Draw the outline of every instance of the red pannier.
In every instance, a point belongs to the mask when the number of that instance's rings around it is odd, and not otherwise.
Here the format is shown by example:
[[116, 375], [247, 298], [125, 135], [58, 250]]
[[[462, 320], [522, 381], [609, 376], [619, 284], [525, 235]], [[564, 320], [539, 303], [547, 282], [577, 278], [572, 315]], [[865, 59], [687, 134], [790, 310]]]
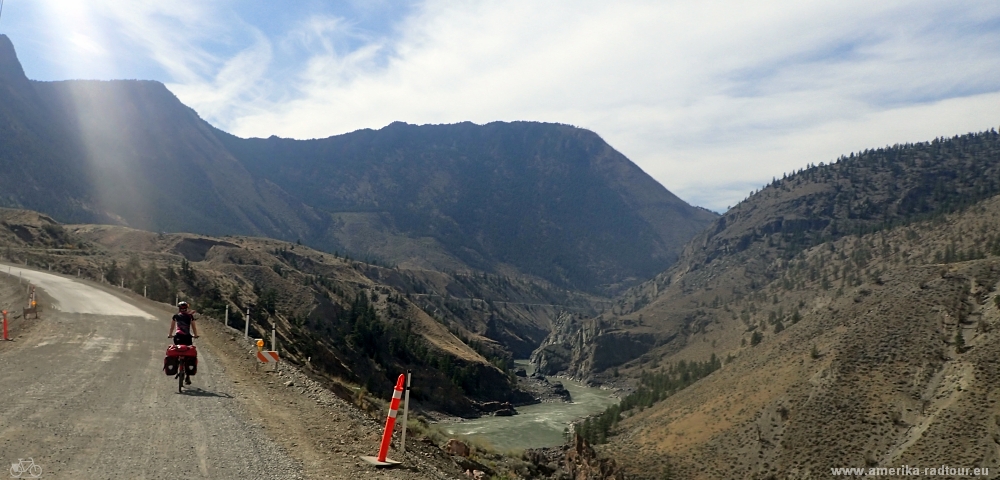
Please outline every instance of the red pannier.
[[166, 352], [166, 357], [177, 357], [184, 356], [197, 357], [197, 352], [196, 347], [192, 345], [170, 345]]
[[192, 376], [197, 374], [197, 351], [195, 346], [181, 345], [172, 345], [167, 348], [163, 369], [165, 374], [169, 376], [173, 376], [177, 374], [181, 357], [187, 357], [185, 360], [186, 371], [187, 375]]
[[166, 375], [170, 376], [174, 376], [178, 373], [179, 361], [179, 357], [175, 356], [168, 356], [164, 358], [164, 365], [163, 370]]

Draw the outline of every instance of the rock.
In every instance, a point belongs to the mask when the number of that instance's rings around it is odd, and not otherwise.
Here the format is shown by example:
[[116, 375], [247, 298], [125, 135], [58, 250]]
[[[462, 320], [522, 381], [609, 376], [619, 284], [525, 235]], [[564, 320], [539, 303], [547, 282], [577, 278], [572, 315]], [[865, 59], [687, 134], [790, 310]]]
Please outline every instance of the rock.
[[525, 368], [521, 367], [520, 367], [515, 370], [515, 375], [519, 377], [527, 377], [527, 373]]
[[286, 382], [283, 384], [287, 387], [291, 387], [294, 386], [294, 382], [290, 380]]
[[517, 414], [516, 410], [512, 407], [511, 408], [496, 410], [498, 411], [493, 412], [493, 416], [499, 416], [503, 417], [512, 416]]
[[574, 435], [573, 445], [565, 453], [565, 467], [572, 479], [603, 480], [624, 480], [624, 474], [613, 459], [599, 458], [593, 448], [579, 435]]
[[468, 445], [456, 439], [449, 439], [444, 449], [450, 455], [464, 457], [468, 457], [470, 451]]
[[492, 401], [488, 402], [484, 402], [478, 405], [479, 410], [484, 413], [488, 413], [497, 416], [511, 416], [517, 413], [513, 406], [510, 402], [505, 402]]
[[480, 472], [478, 477], [472, 476], [473, 479], [483, 479], [492, 477], [495, 472], [485, 465], [470, 459], [462, 457], [452, 458], [462, 470], [475, 474], [474, 472]]
[[570, 392], [565, 388], [561, 382], [556, 382], [552, 384], [553, 389], [553, 393], [563, 398], [567, 402], [571, 402], [572, 400]]

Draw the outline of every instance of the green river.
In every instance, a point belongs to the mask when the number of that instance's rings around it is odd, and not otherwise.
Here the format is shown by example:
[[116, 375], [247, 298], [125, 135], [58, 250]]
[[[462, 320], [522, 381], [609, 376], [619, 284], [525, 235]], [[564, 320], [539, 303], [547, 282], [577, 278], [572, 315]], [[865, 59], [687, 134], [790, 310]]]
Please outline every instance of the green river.
[[[564, 430], [574, 421], [591, 414], [600, 412], [619, 401], [607, 390], [587, 387], [580, 383], [560, 378], [551, 378], [552, 382], [560, 381], [570, 393], [573, 401], [569, 403], [561, 402], [543, 403], [521, 407], [517, 407], [518, 415], [507, 417], [497, 417], [491, 416], [457, 422], [438, 423], [442, 431], [449, 435], [460, 435], [482, 440], [500, 450], [506, 450], [554, 446], [564, 443]], [[517, 366], [529, 367], [526, 361], [516, 361]]]

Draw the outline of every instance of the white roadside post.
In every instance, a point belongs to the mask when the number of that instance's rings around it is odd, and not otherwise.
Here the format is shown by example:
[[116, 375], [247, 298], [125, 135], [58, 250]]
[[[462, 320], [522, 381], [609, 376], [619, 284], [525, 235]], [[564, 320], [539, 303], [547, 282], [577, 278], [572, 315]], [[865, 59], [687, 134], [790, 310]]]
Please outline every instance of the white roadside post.
[[[271, 349], [273, 351], [277, 352], [276, 339], [276, 323], [272, 323]], [[278, 362], [274, 362], [274, 372], [278, 372]]]
[[226, 307], [225, 318], [225, 326], [228, 327], [229, 308], [229, 304], [227, 303]]
[[411, 379], [411, 370], [407, 370], [404, 396], [403, 415], [400, 448], [401, 454], [405, 454], [405, 446], [407, 426], [408, 402], [410, 393]]
[[143, 297], [146, 298], [147, 296], [147, 286], [144, 285], [143, 293]]
[[248, 337], [249, 335], [250, 312], [250, 308], [248, 306], [246, 311], [245, 326], [245, 337]]

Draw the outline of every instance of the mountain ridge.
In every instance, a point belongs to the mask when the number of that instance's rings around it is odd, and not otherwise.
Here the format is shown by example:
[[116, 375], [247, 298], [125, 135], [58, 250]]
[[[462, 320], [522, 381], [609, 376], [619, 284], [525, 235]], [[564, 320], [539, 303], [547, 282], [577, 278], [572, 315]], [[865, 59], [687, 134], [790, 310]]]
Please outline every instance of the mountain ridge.
[[12, 173], [0, 181], [0, 206], [45, 211], [63, 222], [120, 224], [152, 231], [188, 231], [213, 235], [238, 234], [267, 236], [378, 261], [441, 270], [530, 275], [566, 287], [606, 294], [640, 282], [673, 262], [682, 244], [717, 215], [684, 203], [591, 132], [563, 125], [529, 122], [416, 126], [399, 123], [316, 140], [241, 139], [209, 125], [158, 82], [125, 80], [37, 82], [26, 79], [7, 36], [0, 43], [0, 93], [8, 95], [0, 106], [0, 136], [10, 148], [0, 151], [0, 168]]

